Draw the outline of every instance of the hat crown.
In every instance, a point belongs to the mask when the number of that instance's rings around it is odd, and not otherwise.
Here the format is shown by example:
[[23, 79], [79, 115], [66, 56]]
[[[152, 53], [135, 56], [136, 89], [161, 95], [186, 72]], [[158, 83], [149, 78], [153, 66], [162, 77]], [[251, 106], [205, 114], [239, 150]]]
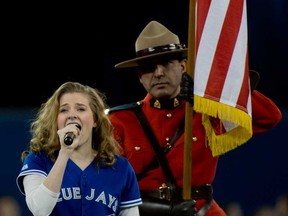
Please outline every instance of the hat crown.
[[139, 62], [153, 58], [157, 58], [173, 54], [178, 55], [183, 57], [187, 56], [187, 49], [185, 44], [180, 44], [178, 36], [169, 30], [164, 26], [158, 22], [153, 20], [154, 21], [149, 22], [139, 35], [135, 43], [136, 57], [132, 59], [121, 62], [115, 65], [115, 68], [122, 68], [135, 67], [139, 66]]
[[139, 35], [135, 43], [135, 48], [136, 52], [149, 48], [150, 48], [171, 44], [179, 44], [180, 42], [178, 36], [176, 35], [164, 26], [158, 22], [156, 21], [150, 21], [146, 26]]

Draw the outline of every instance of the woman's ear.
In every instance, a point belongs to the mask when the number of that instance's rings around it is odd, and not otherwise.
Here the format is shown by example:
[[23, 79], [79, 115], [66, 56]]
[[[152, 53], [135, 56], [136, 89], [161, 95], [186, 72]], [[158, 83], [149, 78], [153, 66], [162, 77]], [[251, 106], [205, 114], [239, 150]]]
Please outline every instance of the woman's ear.
[[93, 126], [95, 129], [97, 127], [97, 123], [98, 122], [94, 121]]

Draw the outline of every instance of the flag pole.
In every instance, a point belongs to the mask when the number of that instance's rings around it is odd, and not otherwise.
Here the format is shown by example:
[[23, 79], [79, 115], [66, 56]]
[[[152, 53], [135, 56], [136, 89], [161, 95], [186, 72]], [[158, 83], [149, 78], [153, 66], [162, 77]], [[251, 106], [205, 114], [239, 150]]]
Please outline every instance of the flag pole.
[[[193, 110], [193, 106], [188, 102], [186, 102], [185, 117], [185, 122], [184, 145], [184, 156], [183, 179], [183, 200], [187, 200], [191, 199], [191, 188], [192, 182], [191, 178], [192, 168], [192, 128]], [[188, 32], [188, 41], [187, 72], [194, 80], [195, 50], [195, 10], [196, 0], [190, 0], [189, 5], [189, 9]]]

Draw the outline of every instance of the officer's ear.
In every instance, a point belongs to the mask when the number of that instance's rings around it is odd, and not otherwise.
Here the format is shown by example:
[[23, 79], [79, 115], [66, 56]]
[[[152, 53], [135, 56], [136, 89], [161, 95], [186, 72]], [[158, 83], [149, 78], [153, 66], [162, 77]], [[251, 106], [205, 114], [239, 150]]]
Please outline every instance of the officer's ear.
[[179, 61], [181, 65], [182, 69], [182, 73], [186, 72], [187, 70], [187, 59], [185, 58], [181, 60], [179, 60]]

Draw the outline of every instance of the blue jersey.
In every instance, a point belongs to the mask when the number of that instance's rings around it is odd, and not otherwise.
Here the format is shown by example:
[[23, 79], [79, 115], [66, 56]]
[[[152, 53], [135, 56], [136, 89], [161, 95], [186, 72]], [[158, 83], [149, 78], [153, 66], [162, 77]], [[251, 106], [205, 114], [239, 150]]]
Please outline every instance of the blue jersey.
[[[142, 202], [136, 177], [132, 167], [125, 157], [115, 156], [117, 160], [115, 164], [111, 167], [103, 166], [97, 167], [93, 161], [83, 172], [72, 160], [68, 160], [68, 161], [57, 203], [52, 212], [51, 215], [71, 216], [75, 215], [76, 216], [83, 215], [87, 216], [91, 215], [108, 216], [114, 216], [119, 214], [119, 209], [122, 208], [135, 206], [141, 204]], [[25, 195], [23, 185], [23, 177], [30, 174], [34, 174], [44, 176], [46, 177], [52, 168], [54, 163], [45, 156], [44, 153], [37, 154], [29, 153], [24, 162], [21, 171], [17, 178], [17, 185], [20, 191]]]

